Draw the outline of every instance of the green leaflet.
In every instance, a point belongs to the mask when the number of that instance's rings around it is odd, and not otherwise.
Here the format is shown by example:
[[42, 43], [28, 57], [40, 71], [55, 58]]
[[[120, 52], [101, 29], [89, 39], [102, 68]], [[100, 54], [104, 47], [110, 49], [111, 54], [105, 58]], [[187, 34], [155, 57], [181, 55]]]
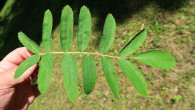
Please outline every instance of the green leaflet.
[[131, 82], [135, 88], [137, 92], [139, 92], [141, 95], [146, 96], [147, 94], [147, 86], [145, 80], [140, 71], [134, 64], [127, 60], [122, 59], [118, 59], [118, 62], [124, 73], [128, 78]]
[[51, 78], [52, 73], [53, 59], [53, 54], [49, 53], [45, 53], [47, 54], [43, 55], [41, 60], [40, 63], [39, 71], [38, 76], [38, 82], [37, 80], [38, 84], [38, 88], [40, 92], [40, 93], [44, 93], [48, 89]]
[[77, 70], [77, 66], [76, 62], [74, 58], [71, 54], [64, 54], [62, 64], [63, 75], [64, 83], [65, 88], [67, 95], [71, 101], [71, 102], [75, 103], [78, 97], [78, 79]]
[[96, 67], [94, 60], [91, 56], [87, 55], [85, 55], [82, 62], [82, 66], [83, 80], [84, 92], [87, 94], [91, 93], [93, 90], [94, 89], [97, 77], [97, 74], [95, 70], [95, 65]]
[[141, 62], [151, 66], [163, 69], [167, 69], [172, 67], [175, 66], [176, 63], [174, 58], [170, 53], [162, 51], [163, 50], [151, 50], [153, 51], [149, 51], [141, 53], [135, 56], [136, 59]]
[[119, 98], [119, 89], [118, 84], [117, 77], [115, 73], [115, 68], [111, 61], [109, 59], [105, 57], [101, 57], [101, 62], [104, 73], [104, 74], [109, 85], [114, 95], [118, 100]]
[[77, 42], [79, 51], [84, 51], [87, 47], [89, 43], [90, 39], [91, 31], [91, 15], [89, 9], [85, 6], [83, 6], [80, 11], [79, 18], [78, 31]]
[[104, 25], [103, 33], [100, 43], [99, 50], [100, 54], [102, 52], [106, 52], [111, 46], [114, 40], [115, 33], [116, 29], [116, 23], [114, 17], [113, 18], [112, 14], [108, 14]]
[[26, 36], [23, 32], [19, 32], [18, 35], [18, 37], [21, 43], [28, 49], [32, 52], [35, 53], [39, 53], [40, 51], [40, 49], [38, 45], [32, 40]]
[[71, 7], [68, 6], [70, 5], [67, 5], [63, 8], [61, 16], [61, 21], [60, 25], [61, 29], [61, 34], [60, 32], [61, 36], [60, 34], [61, 42], [61, 46], [63, 51], [68, 51], [70, 49], [73, 37], [73, 21], [74, 23], [73, 18], [73, 12], [71, 8]]
[[42, 39], [43, 45], [46, 51], [50, 52], [52, 47], [52, 36], [51, 38], [52, 34], [52, 29], [53, 21], [52, 14], [49, 9], [46, 11], [45, 11], [43, 23], [42, 35]]
[[142, 30], [132, 38], [124, 48], [120, 51], [119, 55], [120, 57], [124, 57], [129, 55], [133, 53], [133, 52], [139, 48], [146, 39], [147, 33], [145, 29]]
[[36, 55], [33, 55], [28, 58], [20, 64], [15, 72], [15, 74], [14, 79], [18, 78], [28, 69], [35, 64], [40, 60], [40, 55], [38, 54], [34, 54]]

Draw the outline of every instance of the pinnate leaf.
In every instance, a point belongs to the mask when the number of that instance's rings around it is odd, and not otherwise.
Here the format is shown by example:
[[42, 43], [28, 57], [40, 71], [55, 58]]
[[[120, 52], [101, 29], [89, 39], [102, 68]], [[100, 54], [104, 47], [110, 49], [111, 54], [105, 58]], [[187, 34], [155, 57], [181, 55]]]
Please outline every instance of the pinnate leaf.
[[73, 21], [74, 23], [73, 19], [74, 21], [73, 16], [73, 12], [71, 8], [71, 7], [68, 6], [70, 5], [66, 5], [63, 9], [62, 11], [61, 18], [61, 24], [60, 22], [61, 30], [61, 34], [60, 32], [61, 36], [60, 34], [61, 42], [61, 46], [63, 51], [68, 51], [70, 49], [73, 37]]
[[95, 70], [95, 65], [96, 67], [94, 60], [91, 56], [87, 55], [85, 55], [82, 62], [82, 66], [83, 80], [84, 92], [87, 94], [91, 93], [93, 90], [94, 89], [97, 77], [97, 74]]
[[46, 51], [50, 52], [51, 51], [52, 43], [52, 36], [51, 38], [52, 34], [52, 27], [53, 23], [52, 12], [51, 14], [50, 10], [46, 10], [48, 11], [45, 11], [43, 23], [42, 35], [42, 39], [43, 45]]
[[89, 9], [85, 6], [83, 6], [80, 11], [79, 18], [78, 31], [77, 42], [79, 51], [84, 51], [87, 47], [89, 43], [90, 39], [91, 31], [91, 15]]
[[101, 62], [104, 73], [105, 76], [109, 86], [110, 86], [110, 88], [112, 91], [114, 95], [118, 100], [119, 98], [119, 91], [118, 82], [116, 74], [115, 68], [111, 61], [107, 58], [105, 57], [101, 57]]
[[38, 54], [36, 54], [31, 56], [25, 60], [20, 64], [15, 72], [15, 74], [14, 79], [18, 78], [28, 69], [32, 66], [36, 64], [40, 59], [40, 55]]
[[120, 51], [119, 55], [120, 57], [124, 57], [130, 55], [131, 54], [141, 46], [146, 39], [147, 33], [145, 29], [142, 30], [132, 38], [124, 48]]
[[108, 14], [104, 25], [103, 33], [100, 43], [99, 50], [100, 54], [102, 52], [106, 52], [111, 46], [114, 40], [115, 33], [116, 29], [116, 23], [114, 17], [113, 18], [112, 14]]
[[131, 82], [135, 88], [137, 92], [139, 92], [141, 95], [146, 96], [147, 94], [147, 86], [145, 80], [140, 71], [134, 64], [127, 60], [122, 59], [118, 59], [118, 62], [124, 73], [128, 78]]
[[68, 53], [64, 54], [62, 64], [63, 75], [64, 83], [65, 88], [67, 95], [71, 101], [71, 102], [75, 103], [77, 99], [78, 95], [78, 82], [77, 67], [76, 62], [74, 58], [71, 54], [66, 54]]
[[38, 76], [38, 82], [37, 80], [38, 84], [38, 88], [40, 92], [41, 93], [42, 93], [46, 92], [49, 86], [49, 85], [51, 78], [52, 73], [53, 59], [53, 54], [49, 53], [45, 53], [47, 54], [43, 55], [41, 60], [40, 63], [39, 71]]
[[172, 67], [175, 66], [176, 63], [174, 58], [170, 53], [160, 50], [152, 50], [150, 51], [144, 52], [139, 54], [135, 56], [136, 59], [141, 62], [151, 66], [163, 69], [167, 69]]
[[39, 53], [40, 51], [40, 49], [38, 45], [32, 40], [26, 36], [23, 32], [19, 32], [18, 35], [18, 37], [21, 43], [28, 49], [32, 52], [35, 53]]

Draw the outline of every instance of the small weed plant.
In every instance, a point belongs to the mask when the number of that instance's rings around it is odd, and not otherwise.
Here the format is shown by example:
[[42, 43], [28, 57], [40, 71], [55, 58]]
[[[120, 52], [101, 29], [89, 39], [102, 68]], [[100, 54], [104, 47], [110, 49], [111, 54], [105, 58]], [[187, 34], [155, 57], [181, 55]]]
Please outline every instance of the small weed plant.
[[[111, 90], [116, 99], [119, 99], [119, 86], [115, 68], [110, 59], [117, 59], [120, 67], [121, 67], [125, 75], [131, 82], [137, 92], [144, 96], [148, 95], [147, 94], [147, 87], [146, 82], [143, 76], [138, 68], [130, 61], [125, 58], [130, 55], [136, 51], [143, 43], [146, 39], [147, 33], [145, 29], [141, 29], [121, 50], [118, 56], [105, 55], [104, 53], [109, 50], [114, 40], [116, 28], [116, 23], [114, 18], [112, 14], [108, 14], [105, 21], [103, 32], [99, 47], [99, 53], [87, 52], [85, 51], [88, 46], [90, 40], [91, 32], [91, 15], [89, 9], [84, 5], [80, 10], [78, 26], [77, 38], [78, 52], [73, 52], [69, 51], [72, 43], [73, 37], [73, 26], [74, 22], [72, 9], [68, 5], [63, 8], [61, 16], [60, 30], [60, 36], [62, 52], [55, 52], [51, 51], [52, 45], [52, 31], [53, 19], [50, 10], [47, 10], [44, 15], [42, 33], [42, 41], [44, 48], [47, 51], [44, 53], [40, 52], [39, 46], [33, 41], [27, 37], [24, 33], [20, 32], [18, 33], [18, 37], [21, 43], [32, 52], [35, 54], [28, 58], [20, 64], [15, 73], [14, 79], [19, 77], [29, 68], [38, 62], [40, 62], [40, 64], [37, 83], [38, 83], [38, 88], [41, 93], [43, 93], [47, 91], [50, 81], [52, 72], [53, 60], [53, 55], [58, 54], [63, 54], [62, 65], [63, 77], [66, 93], [71, 102], [75, 103], [79, 94], [77, 66], [77, 64], [72, 54], [84, 54], [82, 62], [82, 69], [84, 92], [86, 94], [90, 94], [94, 89], [97, 77], [97, 73], [95, 70], [96, 65], [92, 55], [98, 55], [101, 59], [101, 64], [103, 69], [104, 75]], [[160, 50], [151, 50], [135, 55], [133, 58], [140, 62], [144, 63], [151, 66], [163, 69], [167, 69], [172, 67], [176, 64], [175, 60], [173, 56], [167, 52]]]

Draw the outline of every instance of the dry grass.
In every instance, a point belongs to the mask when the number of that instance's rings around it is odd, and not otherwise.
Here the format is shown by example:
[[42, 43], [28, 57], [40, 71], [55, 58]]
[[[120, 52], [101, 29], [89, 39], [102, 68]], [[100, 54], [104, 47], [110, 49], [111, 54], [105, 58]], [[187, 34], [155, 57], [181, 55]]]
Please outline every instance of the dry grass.
[[[143, 63], [135, 62], [135, 63], [141, 70], [148, 84], [148, 95], [144, 97], [137, 93], [128, 79], [126, 78], [118, 65], [116, 60], [112, 60], [116, 68], [120, 87], [120, 99], [117, 101], [112, 94], [104, 77], [100, 62], [100, 58], [97, 56], [92, 56], [96, 60], [98, 77], [94, 91], [90, 94], [88, 96], [83, 93], [81, 66], [82, 55], [74, 55], [78, 63], [78, 69], [80, 94], [76, 103], [74, 106], [69, 100], [66, 95], [63, 83], [61, 66], [62, 56], [57, 54], [54, 58], [54, 63], [51, 83], [48, 91], [44, 94], [38, 97], [29, 108], [31, 110], [70, 109], [88, 110], [97, 109], [120, 109], [124, 110], [128, 109], [144, 109], [157, 110], [161, 109], [186, 110], [195, 109], [195, 69], [194, 51], [195, 45], [194, 41], [195, 31], [195, 3], [191, 0], [188, 5], [173, 12], [166, 12], [161, 10], [157, 7], [148, 6], [139, 13], [135, 14], [130, 18], [126, 20], [123, 24], [117, 25], [117, 35], [113, 45], [109, 52], [107, 54], [117, 55], [120, 50], [131, 38], [134, 35], [140, 30], [143, 21], [148, 32], [147, 40], [145, 43], [136, 53], [153, 49], [159, 49], [168, 51], [174, 56], [178, 64], [173, 68], [166, 70], [159, 69], [142, 64]], [[94, 31], [91, 37], [91, 40], [87, 51], [98, 52], [98, 43], [102, 33], [98, 31]], [[60, 46], [60, 31], [59, 26], [53, 31], [53, 51], [61, 51]], [[74, 39], [71, 51], [77, 51], [76, 39]], [[93, 18], [93, 23], [95, 24], [97, 18]]]

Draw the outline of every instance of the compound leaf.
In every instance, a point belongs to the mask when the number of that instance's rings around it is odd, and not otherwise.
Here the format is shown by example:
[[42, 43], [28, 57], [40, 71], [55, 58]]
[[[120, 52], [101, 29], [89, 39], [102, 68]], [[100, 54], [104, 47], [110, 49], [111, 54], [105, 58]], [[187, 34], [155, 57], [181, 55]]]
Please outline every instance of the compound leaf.
[[124, 57], [129, 55], [133, 53], [133, 52], [139, 48], [146, 39], [147, 33], [145, 29], [142, 30], [132, 38], [124, 48], [120, 51], [119, 55], [120, 57]]
[[18, 35], [18, 37], [21, 43], [28, 49], [32, 52], [35, 53], [39, 53], [40, 51], [40, 49], [38, 45], [32, 40], [26, 36], [23, 32], [19, 32]]
[[100, 54], [102, 52], [106, 52], [111, 46], [114, 40], [115, 33], [116, 29], [116, 23], [114, 17], [113, 18], [112, 14], [108, 14], [104, 25], [103, 33], [100, 43], [99, 50]]
[[119, 98], [119, 90], [117, 78], [115, 71], [116, 73], [114, 66], [111, 61], [107, 58], [105, 57], [101, 57], [101, 62], [104, 73], [104, 74], [109, 85], [114, 95], [118, 100]]
[[52, 73], [53, 59], [53, 54], [49, 53], [45, 53], [47, 54], [43, 55], [41, 60], [40, 63], [39, 71], [38, 76], [38, 88], [40, 92], [40, 93], [44, 93], [48, 89], [51, 78]]
[[82, 66], [83, 80], [84, 92], [87, 94], [91, 93], [93, 90], [94, 89], [97, 77], [97, 74], [95, 70], [95, 65], [96, 67], [94, 60], [91, 56], [87, 55], [85, 55], [82, 62]]
[[46, 51], [50, 52], [52, 44], [52, 37], [51, 39], [52, 31], [52, 27], [53, 23], [52, 12], [51, 14], [50, 10], [46, 10], [48, 11], [45, 11], [43, 23], [42, 35], [42, 39], [43, 45]]
[[61, 46], [63, 51], [68, 51], [70, 49], [73, 37], [73, 21], [74, 23], [73, 18], [73, 12], [70, 6], [68, 5], [67, 5], [63, 8], [61, 16], [61, 25], [60, 23], [61, 29], [61, 34], [60, 32], [61, 36], [60, 34], [61, 42]]
[[144, 52], [139, 54], [135, 56], [136, 59], [141, 62], [151, 66], [163, 69], [167, 69], [172, 67], [175, 66], [176, 63], [174, 58], [170, 53], [160, 50], [152, 50], [150, 51]]
[[131, 82], [135, 88], [137, 92], [139, 92], [141, 95], [146, 96], [147, 94], [147, 86], [145, 80], [140, 71], [134, 64], [127, 60], [122, 59], [118, 59], [118, 62], [124, 73], [128, 78]]
[[28, 69], [35, 64], [40, 60], [40, 55], [38, 54], [36, 54], [31, 56], [25, 60], [20, 64], [15, 72], [15, 74], [14, 79], [18, 78]]
[[78, 95], [78, 82], [77, 67], [76, 62], [74, 58], [71, 54], [66, 54], [68, 53], [64, 54], [62, 64], [63, 75], [64, 83], [65, 88], [67, 95], [71, 101], [71, 102], [75, 103], [77, 99]]
[[89, 9], [85, 6], [83, 6], [80, 11], [79, 18], [78, 31], [77, 42], [79, 51], [84, 51], [87, 47], [89, 43], [90, 39], [91, 31], [91, 15]]

